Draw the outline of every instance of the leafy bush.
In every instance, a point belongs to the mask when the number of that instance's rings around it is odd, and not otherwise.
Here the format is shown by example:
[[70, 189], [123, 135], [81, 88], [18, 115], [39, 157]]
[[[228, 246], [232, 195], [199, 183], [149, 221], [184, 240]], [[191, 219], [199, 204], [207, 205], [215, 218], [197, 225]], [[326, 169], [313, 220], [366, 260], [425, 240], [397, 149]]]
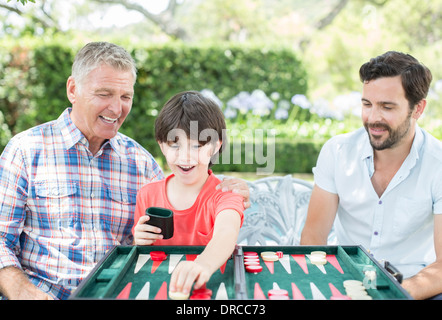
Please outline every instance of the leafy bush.
[[293, 91], [303, 93], [307, 92], [307, 84], [306, 73], [301, 63], [293, 52], [284, 49], [264, 50], [260, 48], [220, 47], [192, 47], [181, 45], [169, 45], [164, 47], [135, 48], [132, 53], [138, 64], [139, 69], [133, 108], [124, 125], [123, 132], [136, 139], [141, 143], [151, 149], [157, 149], [156, 143], [153, 139], [154, 133], [153, 123], [158, 111], [169, 98], [180, 91], [189, 90], [195, 90], [200, 91], [209, 87], [220, 99], [228, 101], [240, 91], [248, 91], [259, 89], [268, 94], [277, 91], [289, 99]]
[[[230, 159], [215, 165], [214, 170], [251, 172], [267, 166], [258, 160], [256, 150], [262, 150], [264, 158], [272, 156], [267, 152], [273, 152], [274, 172], [311, 172], [322, 144], [329, 138], [338, 134], [351, 131], [361, 126], [360, 113], [360, 94], [356, 92], [339, 93], [334, 97], [320, 98], [310, 102], [307, 96], [307, 73], [300, 61], [292, 50], [281, 48], [210, 46], [191, 46], [179, 44], [170, 44], [163, 46], [136, 47], [128, 49], [137, 63], [138, 71], [133, 108], [120, 130], [147, 148], [161, 164], [163, 157], [154, 138], [154, 121], [163, 104], [173, 95], [183, 90], [195, 90], [200, 91], [217, 101], [224, 112], [230, 137]], [[65, 87], [75, 53], [80, 49], [79, 45], [67, 46], [65, 41], [40, 42], [27, 42], [20, 38], [20, 42], [4, 42], [0, 47], [0, 152], [12, 135], [33, 126], [57, 118], [69, 104]], [[419, 124], [438, 138], [442, 138], [442, 127], [440, 117], [442, 102], [442, 79], [433, 82], [428, 99], [428, 106]], [[264, 133], [264, 141], [255, 141], [257, 131]], [[239, 163], [233, 156], [241, 158]], [[252, 149], [255, 154], [247, 154]]]
[[[265, 49], [258, 47], [194, 46], [178, 44], [170, 44], [162, 47], [138, 47], [129, 49], [137, 64], [138, 72], [133, 108], [120, 131], [133, 138], [152, 152], [153, 156], [160, 157], [159, 149], [154, 139], [154, 120], [162, 106], [172, 95], [185, 90], [200, 90], [210, 87], [221, 99], [229, 100], [240, 91], [249, 91], [259, 89], [268, 94], [277, 91], [288, 100], [294, 91], [305, 94], [307, 90], [306, 72], [293, 51], [285, 49]], [[58, 41], [53, 43], [17, 43], [6, 43], [0, 50], [0, 79], [2, 79], [0, 94], [0, 111], [4, 115], [10, 131], [14, 134], [34, 125], [57, 118], [65, 108], [70, 104], [66, 97], [66, 81], [71, 71], [71, 67], [75, 53], [81, 48]], [[0, 139], [0, 151], [4, 148]]]

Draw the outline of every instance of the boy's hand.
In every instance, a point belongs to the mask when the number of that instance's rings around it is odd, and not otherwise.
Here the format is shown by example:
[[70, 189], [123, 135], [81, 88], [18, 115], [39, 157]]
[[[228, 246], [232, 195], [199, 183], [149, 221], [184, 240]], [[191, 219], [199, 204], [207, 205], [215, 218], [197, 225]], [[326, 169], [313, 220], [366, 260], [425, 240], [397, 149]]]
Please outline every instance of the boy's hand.
[[161, 234], [161, 229], [151, 225], [145, 223], [151, 218], [146, 215], [140, 218], [137, 224], [134, 228], [134, 241], [135, 245], [149, 245], [153, 244], [156, 240], [164, 238]]
[[198, 289], [206, 283], [210, 278], [212, 273], [208, 270], [209, 268], [200, 263], [196, 261], [181, 261], [177, 266], [172, 274], [169, 286], [169, 290], [172, 292], [181, 292], [186, 294], [190, 293], [192, 286], [195, 282], [194, 289]]

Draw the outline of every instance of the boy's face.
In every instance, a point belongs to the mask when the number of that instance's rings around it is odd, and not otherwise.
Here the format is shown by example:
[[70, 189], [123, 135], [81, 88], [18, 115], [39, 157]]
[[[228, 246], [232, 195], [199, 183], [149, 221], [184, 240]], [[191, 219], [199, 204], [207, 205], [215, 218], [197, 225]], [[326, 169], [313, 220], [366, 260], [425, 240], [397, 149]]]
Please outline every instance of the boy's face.
[[221, 147], [221, 140], [214, 143], [209, 142], [204, 145], [200, 144], [198, 140], [192, 140], [188, 139], [186, 133], [180, 129], [175, 129], [175, 132], [173, 136], [178, 138], [178, 141], [159, 142], [160, 147], [165, 157], [169, 167], [178, 179], [185, 184], [193, 184], [207, 178], [208, 168], [211, 158]]

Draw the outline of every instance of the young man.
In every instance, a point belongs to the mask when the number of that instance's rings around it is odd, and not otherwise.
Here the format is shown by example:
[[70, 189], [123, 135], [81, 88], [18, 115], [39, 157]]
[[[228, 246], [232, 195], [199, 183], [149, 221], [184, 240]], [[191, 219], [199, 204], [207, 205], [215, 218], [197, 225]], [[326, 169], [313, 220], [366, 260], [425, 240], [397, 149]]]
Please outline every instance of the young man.
[[396, 52], [389, 52], [372, 59], [360, 67], [360, 78], [363, 83], [362, 104], [362, 119], [364, 127], [354, 132], [333, 138], [324, 145], [314, 169], [315, 184], [310, 201], [307, 219], [302, 233], [301, 244], [325, 244], [330, 230], [336, 218], [335, 228], [339, 244], [361, 244], [378, 260], [388, 260], [400, 270], [407, 279], [402, 284], [415, 299], [429, 298], [442, 292], [442, 186], [442, 143], [417, 126], [417, 121], [426, 107], [426, 98], [432, 77], [430, 71], [410, 55]]
[[[221, 192], [215, 188], [220, 182], [209, 168], [213, 158], [217, 156], [222, 148], [225, 125], [223, 114], [219, 107], [211, 100], [196, 92], [182, 92], [171, 98], [165, 105], [158, 116], [155, 127], [157, 140], [172, 172], [165, 180], [148, 184], [139, 191], [136, 204], [134, 236], [135, 245], [202, 245], [207, 247], [193, 262], [181, 262], [173, 272], [170, 283], [170, 291], [188, 294], [194, 282], [196, 289], [207, 282], [211, 276], [229, 257], [233, 252], [243, 218], [243, 198], [237, 194]], [[148, 207], [162, 207], [174, 211], [174, 236], [164, 241], [157, 228], [150, 225], [145, 212]]]

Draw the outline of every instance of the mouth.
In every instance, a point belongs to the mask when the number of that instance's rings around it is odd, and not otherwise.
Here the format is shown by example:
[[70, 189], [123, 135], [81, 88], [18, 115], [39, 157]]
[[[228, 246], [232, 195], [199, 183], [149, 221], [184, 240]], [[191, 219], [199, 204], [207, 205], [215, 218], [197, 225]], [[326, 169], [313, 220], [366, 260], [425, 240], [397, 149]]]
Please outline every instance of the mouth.
[[177, 165], [178, 168], [182, 171], [186, 173], [191, 171], [194, 167], [195, 169], [195, 166], [189, 166]]
[[110, 124], [114, 124], [118, 119], [119, 118], [112, 118], [100, 115], [99, 118], [102, 119], [103, 122]]
[[374, 124], [370, 125], [366, 125], [367, 128], [369, 132], [372, 136], [379, 136], [384, 134], [385, 133], [389, 132], [389, 128], [387, 125], [379, 124]]
[[374, 127], [370, 127], [370, 131], [372, 135], [380, 135], [385, 132], [386, 132], [388, 131], [384, 128]]

